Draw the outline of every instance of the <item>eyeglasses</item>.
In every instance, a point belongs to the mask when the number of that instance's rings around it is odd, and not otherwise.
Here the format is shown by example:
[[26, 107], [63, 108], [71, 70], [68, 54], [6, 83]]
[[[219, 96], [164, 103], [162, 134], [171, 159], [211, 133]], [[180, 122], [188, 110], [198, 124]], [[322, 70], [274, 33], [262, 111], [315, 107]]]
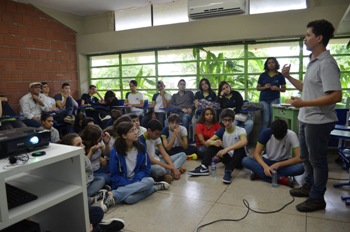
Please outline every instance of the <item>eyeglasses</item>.
[[222, 119], [223, 124], [224, 123], [231, 122], [234, 120], [230, 118], [228, 119], [227, 117], [226, 119]]
[[130, 129], [128, 133], [137, 133], [140, 131], [136, 128], [131, 128], [133, 129]]

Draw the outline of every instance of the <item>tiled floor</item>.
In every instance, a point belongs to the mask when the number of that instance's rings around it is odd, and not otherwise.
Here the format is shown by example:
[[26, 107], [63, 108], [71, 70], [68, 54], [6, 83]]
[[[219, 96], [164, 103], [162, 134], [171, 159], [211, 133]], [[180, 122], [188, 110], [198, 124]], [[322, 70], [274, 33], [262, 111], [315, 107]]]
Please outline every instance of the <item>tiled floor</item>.
[[[126, 224], [123, 231], [136, 232], [177, 232], [182, 231], [186, 232], [195, 231], [198, 226], [220, 219], [240, 219], [248, 212], [243, 203], [244, 199], [248, 202], [251, 208], [258, 211], [273, 211], [279, 209], [293, 200], [289, 193], [289, 188], [285, 186], [274, 188], [269, 184], [261, 181], [252, 181], [248, 178], [250, 174], [246, 169], [233, 171], [234, 179], [230, 185], [223, 184], [221, 180], [223, 176], [223, 164], [219, 163], [217, 167], [217, 177], [206, 176], [202, 177], [191, 177], [184, 173], [179, 181], [174, 181], [168, 191], [160, 191], [134, 205], [120, 205], [107, 211], [106, 218], [118, 217], [124, 219]], [[334, 188], [333, 184], [340, 181], [329, 179], [326, 194], [327, 209], [311, 213], [299, 213], [294, 206], [305, 199], [296, 199], [289, 205], [279, 212], [270, 214], [258, 214], [250, 211], [245, 219], [237, 222], [229, 221], [215, 223], [198, 230], [203, 232], [216, 231], [250, 231], [269, 232], [273, 231], [295, 232], [350, 231], [350, 207], [345, 205], [340, 199], [340, 195], [350, 195], [350, 187]], [[329, 156], [329, 178], [347, 179], [350, 175], [334, 162], [336, 154]], [[199, 165], [199, 161], [186, 161], [185, 165], [188, 171]]]

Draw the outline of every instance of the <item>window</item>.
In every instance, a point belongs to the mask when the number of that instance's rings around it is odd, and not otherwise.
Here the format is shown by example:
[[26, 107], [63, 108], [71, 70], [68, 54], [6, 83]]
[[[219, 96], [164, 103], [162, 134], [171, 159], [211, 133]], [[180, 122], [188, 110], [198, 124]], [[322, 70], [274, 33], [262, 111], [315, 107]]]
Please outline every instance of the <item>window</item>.
[[[185, 79], [187, 83], [186, 88], [196, 92], [199, 80], [205, 77], [209, 79], [213, 89], [216, 91], [221, 80], [227, 80], [234, 89], [242, 93], [245, 99], [252, 101], [258, 101], [260, 92], [256, 90], [258, 77], [264, 70], [264, 63], [268, 57], [276, 57], [280, 65], [280, 71], [284, 64], [291, 64], [291, 72], [292, 76], [301, 80], [303, 79], [308, 62], [310, 52], [305, 49], [302, 39], [289, 39], [291, 40], [261, 41], [254, 43], [245, 43], [230, 45], [220, 45], [175, 49], [167, 49], [104, 55], [90, 56], [90, 83], [95, 84], [102, 94], [107, 90], [114, 90], [119, 99], [124, 99], [126, 94], [129, 90], [129, 80], [138, 80], [138, 88], [149, 101], [156, 92], [156, 82], [160, 80], [164, 81], [167, 91], [173, 93], [177, 92], [177, 84], [180, 79]], [[344, 98], [350, 96], [350, 50], [345, 49], [349, 38], [335, 38], [330, 41], [328, 48], [337, 61], [341, 71], [341, 83], [344, 90], [343, 94]], [[287, 91], [281, 94], [282, 102], [289, 98], [299, 94], [292, 84], [287, 81]]]

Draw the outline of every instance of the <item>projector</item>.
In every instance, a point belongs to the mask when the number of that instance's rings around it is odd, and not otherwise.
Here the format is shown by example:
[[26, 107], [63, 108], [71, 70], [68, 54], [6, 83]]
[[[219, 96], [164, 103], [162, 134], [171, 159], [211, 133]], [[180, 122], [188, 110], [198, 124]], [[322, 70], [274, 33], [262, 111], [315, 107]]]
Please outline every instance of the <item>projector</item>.
[[6, 158], [13, 155], [17, 155], [39, 149], [49, 145], [50, 141], [51, 135], [50, 131], [36, 128], [28, 127], [24, 127], [22, 128], [18, 128], [0, 131], [0, 159]]

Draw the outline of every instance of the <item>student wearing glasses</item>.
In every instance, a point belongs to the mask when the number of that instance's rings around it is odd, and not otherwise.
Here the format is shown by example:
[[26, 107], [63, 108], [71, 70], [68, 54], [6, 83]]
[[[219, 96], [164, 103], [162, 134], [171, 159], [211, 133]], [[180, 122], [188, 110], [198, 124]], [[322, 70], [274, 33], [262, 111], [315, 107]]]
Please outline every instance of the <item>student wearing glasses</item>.
[[209, 175], [209, 167], [214, 157], [218, 159], [224, 163], [225, 167], [225, 171], [224, 176], [222, 180], [225, 184], [230, 184], [232, 181], [232, 173], [235, 168], [242, 168], [242, 159], [246, 156], [246, 152], [245, 147], [247, 144], [247, 138], [245, 129], [237, 126], [233, 125], [235, 114], [233, 110], [229, 109], [224, 109], [220, 115], [221, 121], [224, 126], [217, 131], [207, 142], [210, 146], [208, 148], [208, 152], [203, 156], [202, 164], [193, 170], [188, 172], [190, 175], [194, 176]]

